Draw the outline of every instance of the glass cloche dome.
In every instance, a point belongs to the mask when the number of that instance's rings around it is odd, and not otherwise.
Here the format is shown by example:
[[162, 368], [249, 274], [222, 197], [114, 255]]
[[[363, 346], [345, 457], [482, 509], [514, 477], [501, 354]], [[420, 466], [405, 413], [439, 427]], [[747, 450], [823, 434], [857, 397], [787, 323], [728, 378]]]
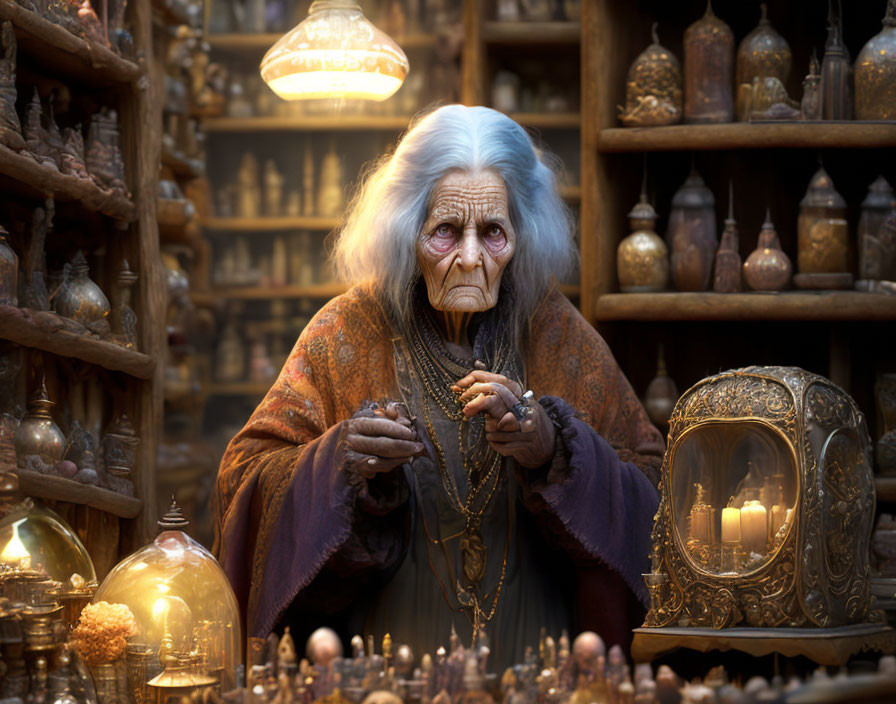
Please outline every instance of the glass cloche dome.
[[37, 505], [30, 499], [25, 499], [0, 521], [0, 596], [35, 606], [54, 601], [61, 597], [89, 598], [96, 587], [96, 576], [91, 558], [79, 538], [60, 516], [47, 508]]
[[153, 541], [126, 558], [113, 569], [98, 588], [93, 600], [94, 605], [105, 602], [104, 608], [119, 608], [122, 604], [130, 610], [136, 625], [127, 638], [126, 661], [133, 700], [139, 702], [164, 701], [163, 693], [174, 693], [182, 688], [215, 687], [224, 692], [234, 689], [238, 683], [236, 671], [240, 658], [240, 625], [238, 604], [226, 576], [210, 552], [181, 530], [188, 525], [176, 503], [172, 502], [169, 512], [157, 523], [162, 531]]

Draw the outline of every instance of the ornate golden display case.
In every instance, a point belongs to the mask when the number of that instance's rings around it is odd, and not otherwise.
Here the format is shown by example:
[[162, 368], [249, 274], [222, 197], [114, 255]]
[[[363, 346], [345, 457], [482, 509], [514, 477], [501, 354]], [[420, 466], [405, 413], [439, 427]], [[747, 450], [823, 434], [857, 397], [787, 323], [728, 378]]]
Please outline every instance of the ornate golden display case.
[[825, 379], [794, 367], [755, 367], [726, 372], [702, 381], [683, 394], [671, 416], [667, 451], [663, 462], [662, 497], [653, 532], [652, 573], [645, 575], [652, 602], [642, 633], [659, 627], [724, 629], [739, 626], [798, 629], [841, 626], [879, 620], [878, 612], [871, 611], [869, 545], [875, 502], [869, 439], [863, 415], [846, 393]]

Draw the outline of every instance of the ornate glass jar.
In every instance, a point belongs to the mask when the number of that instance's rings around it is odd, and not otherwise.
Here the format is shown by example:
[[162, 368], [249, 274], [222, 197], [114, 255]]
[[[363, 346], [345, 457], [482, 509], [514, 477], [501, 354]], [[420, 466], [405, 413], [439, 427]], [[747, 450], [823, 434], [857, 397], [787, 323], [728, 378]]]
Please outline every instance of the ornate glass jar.
[[752, 92], [754, 78], [777, 78], [781, 84], [786, 85], [792, 66], [791, 50], [785, 39], [772, 28], [767, 18], [767, 5], [761, 3], [761, 18], [758, 26], [743, 39], [738, 47], [736, 69], [737, 105], [738, 120], [749, 120], [748, 98]]
[[121, 561], [102, 582], [93, 599], [94, 606], [102, 602], [115, 608], [128, 609], [136, 626], [127, 637], [127, 646], [124, 655], [130, 692], [118, 692], [119, 698], [144, 704], [180, 687], [190, 690], [215, 686], [228, 693], [237, 686], [241, 639], [238, 604], [226, 576], [211, 554], [181, 530], [189, 525], [175, 502], [158, 524], [162, 532], [150, 543]]
[[6, 238], [8, 231], [0, 225], [0, 305], [17, 305], [18, 259], [17, 255], [7, 242]]
[[651, 29], [653, 42], [636, 59], [629, 68], [626, 81], [626, 100], [624, 109], [620, 109], [622, 122], [626, 126], [648, 126], [674, 124], [681, 120], [682, 110], [682, 81], [680, 65], [676, 57], [659, 43], [656, 22]]
[[797, 268], [799, 272], [793, 281], [799, 288], [846, 288], [851, 286], [853, 278], [850, 272], [850, 254], [846, 202], [835, 188], [831, 178], [823, 168], [819, 168], [811, 180], [806, 193], [800, 204], [797, 227], [798, 241]]
[[29, 401], [27, 412], [19, 424], [15, 434], [15, 448], [18, 467], [26, 469], [36, 460], [42, 464], [37, 469], [52, 467], [62, 460], [66, 449], [66, 438], [54, 421], [51, 412], [55, 404], [49, 399], [44, 382]]
[[665, 240], [671, 252], [672, 281], [679, 291], [704, 291], [710, 287], [713, 260], [718, 244], [713, 194], [696, 171], [692, 169], [691, 174], [674, 195]]
[[731, 28], [714, 14], [710, 0], [708, 0], [705, 15], [687, 29], [684, 36], [685, 123], [717, 123], [730, 122], [733, 117], [732, 85], [733, 81], [734, 39]]
[[855, 119], [860, 120], [896, 120], [896, 0], [888, 0], [882, 31], [867, 42], [858, 55], [854, 69], [855, 97]]
[[64, 316], [85, 324], [94, 322], [106, 318], [110, 312], [110, 303], [101, 289], [89, 276], [89, 267], [83, 253], [79, 250], [71, 263], [66, 265], [63, 275], [63, 280], [59, 287], [53, 295], [53, 310], [60, 315]]
[[896, 213], [896, 199], [892, 188], [883, 176], [879, 176], [871, 185], [868, 193], [861, 206], [861, 214], [858, 225], [859, 279], [869, 281], [896, 281], [896, 244], [892, 228], [885, 227], [888, 218]]
[[870, 444], [864, 418], [850, 397], [826, 379], [792, 367], [753, 367], [720, 374], [700, 381], [680, 398], [670, 420], [669, 442], [662, 469], [662, 498], [653, 532], [652, 573], [645, 576], [652, 597], [645, 627], [681, 626], [723, 628], [741, 625], [760, 627], [833, 627], [873, 620], [869, 587], [869, 546], [875, 502], [870, 460]]
[[617, 249], [617, 272], [621, 292], [656, 292], [664, 290], [667, 286], [669, 273], [668, 250], [665, 243], [654, 231], [657, 215], [653, 207], [647, 200], [646, 193], [642, 191], [639, 202], [634, 207], [628, 216], [632, 233], [622, 240]]

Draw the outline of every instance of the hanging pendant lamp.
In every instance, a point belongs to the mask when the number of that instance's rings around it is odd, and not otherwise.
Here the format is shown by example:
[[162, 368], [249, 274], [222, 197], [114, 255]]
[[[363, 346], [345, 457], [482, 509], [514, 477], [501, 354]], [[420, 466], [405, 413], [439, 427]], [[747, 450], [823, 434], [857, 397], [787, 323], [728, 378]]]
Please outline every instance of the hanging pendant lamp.
[[409, 70], [409, 63], [404, 52], [388, 35], [377, 28], [364, 16], [358, 3], [341, 0], [315, 0], [309, 10], [308, 17], [278, 40], [266, 53], [260, 65], [261, 77], [277, 95], [286, 100], [331, 98], [385, 100], [400, 88]]

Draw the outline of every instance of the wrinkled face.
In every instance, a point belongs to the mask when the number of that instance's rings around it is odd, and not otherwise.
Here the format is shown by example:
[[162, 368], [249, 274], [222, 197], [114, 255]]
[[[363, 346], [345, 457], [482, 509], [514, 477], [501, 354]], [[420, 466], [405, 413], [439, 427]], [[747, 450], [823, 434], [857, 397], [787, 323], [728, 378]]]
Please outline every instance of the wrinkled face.
[[452, 172], [443, 177], [434, 190], [428, 215], [417, 243], [417, 258], [427, 286], [429, 302], [435, 310], [450, 312], [476, 312], [492, 308], [497, 302], [501, 277], [514, 252], [516, 236], [510, 222], [507, 192], [503, 181], [493, 170], [474, 173]]

